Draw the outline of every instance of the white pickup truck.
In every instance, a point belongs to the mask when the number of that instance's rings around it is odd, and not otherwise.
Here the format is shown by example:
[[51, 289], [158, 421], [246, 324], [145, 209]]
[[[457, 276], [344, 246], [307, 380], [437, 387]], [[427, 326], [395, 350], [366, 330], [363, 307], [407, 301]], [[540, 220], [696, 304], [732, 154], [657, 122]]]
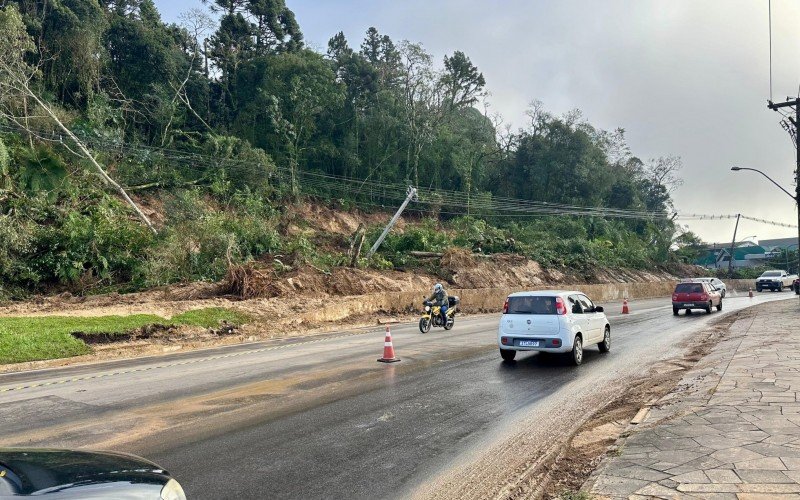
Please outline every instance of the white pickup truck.
[[781, 291], [785, 288], [791, 289], [794, 281], [797, 277], [796, 275], [790, 275], [787, 271], [781, 270], [771, 270], [769, 271], [765, 271], [756, 281], [756, 290], [760, 292], [765, 289], [770, 289], [774, 291]]

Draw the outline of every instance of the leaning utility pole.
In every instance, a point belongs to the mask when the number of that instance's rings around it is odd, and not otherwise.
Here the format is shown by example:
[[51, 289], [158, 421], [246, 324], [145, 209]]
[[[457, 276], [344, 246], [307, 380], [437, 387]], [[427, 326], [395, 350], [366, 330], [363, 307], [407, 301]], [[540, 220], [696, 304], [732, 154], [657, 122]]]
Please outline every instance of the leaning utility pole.
[[786, 118], [793, 125], [794, 129], [783, 121], [787, 130], [793, 139], [796, 150], [796, 162], [795, 179], [796, 183], [795, 190], [795, 201], [797, 205], [798, 229], [798, 256], [800, 265], [800, 146], [800, 97], [793, 99], [788, 97], [785, 102], [776, 104], [768, 99], [768, 108], [776, 111], [781, 108], [788, 107], [793, 107], [795, 114], [794, 119], [790, 116]]
[[417, 189], [413, 187], [409, 186], [407, 192], [407, 197], [374, 244], [370, 249], [367, 255], [367, 259], [371, 258], [383, 241], [400, 216], [407, 206], [412, 200], [416, 200], [417, 194]]
[[731, 278], [733, 277], [733, 265], [735, 248], [736, 238], [739, 223], [741, 214], [737, 214], [736, 223], [730, 250], [729, 263], [728, 273]]

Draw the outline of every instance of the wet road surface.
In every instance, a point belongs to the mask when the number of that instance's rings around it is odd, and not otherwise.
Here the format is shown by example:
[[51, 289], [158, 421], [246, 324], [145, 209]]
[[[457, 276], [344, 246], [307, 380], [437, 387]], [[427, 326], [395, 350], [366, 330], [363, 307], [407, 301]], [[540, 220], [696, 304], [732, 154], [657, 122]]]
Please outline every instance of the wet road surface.
[[641, 373], [658, 360], [680, 354], [678, 345], [724, 314], [764, 301], [794, 298], [788, 294], [761, 294], [755, 298], [727, 297], [723, 313], [673, 317], [668, 299], [632, 301], [632, 315], [620, 316], [618, 303], [606, 307], [612, 327], [612, 353], [603, 355], [593, 346], [586, 349], [583, 366], [575, 368], [560, 356], [519, 353], [515, 363], [501, 363], [496, 345], [497, 315], [460, 318], [452, 333], [437, 329], [424, 336], [412, 324], [392, 327], [396, 352], [403, 362], [387, 365], [374, 362], [382, 350], [382, 328], [347, 331], [317, 337], [226, 347], [173, 355], [0, 376], [0, 417], [6, 427], [0, 445], [83, 446], [135, 452], [158, 462], [178, 478], [191, 498], [366, 498], [407, 496], [494, 440], [522, 425], [554, 426], [551, 414], [558, 410], [591, 411], [578, 405], [598, 387], [610, 387]]

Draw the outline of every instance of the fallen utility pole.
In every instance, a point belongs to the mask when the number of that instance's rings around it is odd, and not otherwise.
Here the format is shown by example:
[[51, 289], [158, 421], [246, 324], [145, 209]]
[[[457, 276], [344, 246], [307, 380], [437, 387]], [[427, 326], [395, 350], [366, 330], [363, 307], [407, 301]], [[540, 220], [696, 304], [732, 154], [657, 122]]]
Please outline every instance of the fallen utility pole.
[[781, 108], [788, 107], [793, 107], [795, 114], [794, 118], [788, 115], [787, 119], [794, 127], [793, 132], [790, 126], [784, 121], [785, 127], [793, 138], [796, 151], [796, 161], [795, 180], [796, 182], [794, 198], [797, 206], [798, 228], [798, 252], [800, 256], [800, 97], [792, 99], [787, 97], [786, 101], [782, 103], [773, 103], [770, 99], [768, 102], [768, 108], [777, 111]]
[[417, 199], [417, 189], [409, 185], [406, 198], [400, 207], [394, 215], [382, 233], [370, 249], [367, 255], [367, 259], [371, 258], [385, 239], [391, 229], [397, 221], [402, 213], [410, 202]]
[[729, 267], [728, 272], [730, 277], [733, 277], [733, 267], [735, 247], [736, 241], [736, 237], [741, 214], [737, 214], [736, 224], [734, 230], [733, 239], [731, 245], [729, 260]]

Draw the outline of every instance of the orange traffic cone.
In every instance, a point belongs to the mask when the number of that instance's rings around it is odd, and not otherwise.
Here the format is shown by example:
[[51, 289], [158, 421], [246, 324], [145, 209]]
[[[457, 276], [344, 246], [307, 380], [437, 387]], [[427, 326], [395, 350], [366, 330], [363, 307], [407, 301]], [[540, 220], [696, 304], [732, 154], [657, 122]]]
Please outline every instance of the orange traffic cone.
[[753, 293], [752, 288], [749, 288], [749, 298], [753, 298]]
[[392, 363], [402, 361], [395, 356], [390, 330], [390, 329], [387, 325], [384, 346], [384, 350], [383, 357], [377, 360], [379, 362], [388, 363]]
[[623, 314], [629, 314], [629, 308], [627, 298], [625, 298], [623, 302], [622, 313]]

